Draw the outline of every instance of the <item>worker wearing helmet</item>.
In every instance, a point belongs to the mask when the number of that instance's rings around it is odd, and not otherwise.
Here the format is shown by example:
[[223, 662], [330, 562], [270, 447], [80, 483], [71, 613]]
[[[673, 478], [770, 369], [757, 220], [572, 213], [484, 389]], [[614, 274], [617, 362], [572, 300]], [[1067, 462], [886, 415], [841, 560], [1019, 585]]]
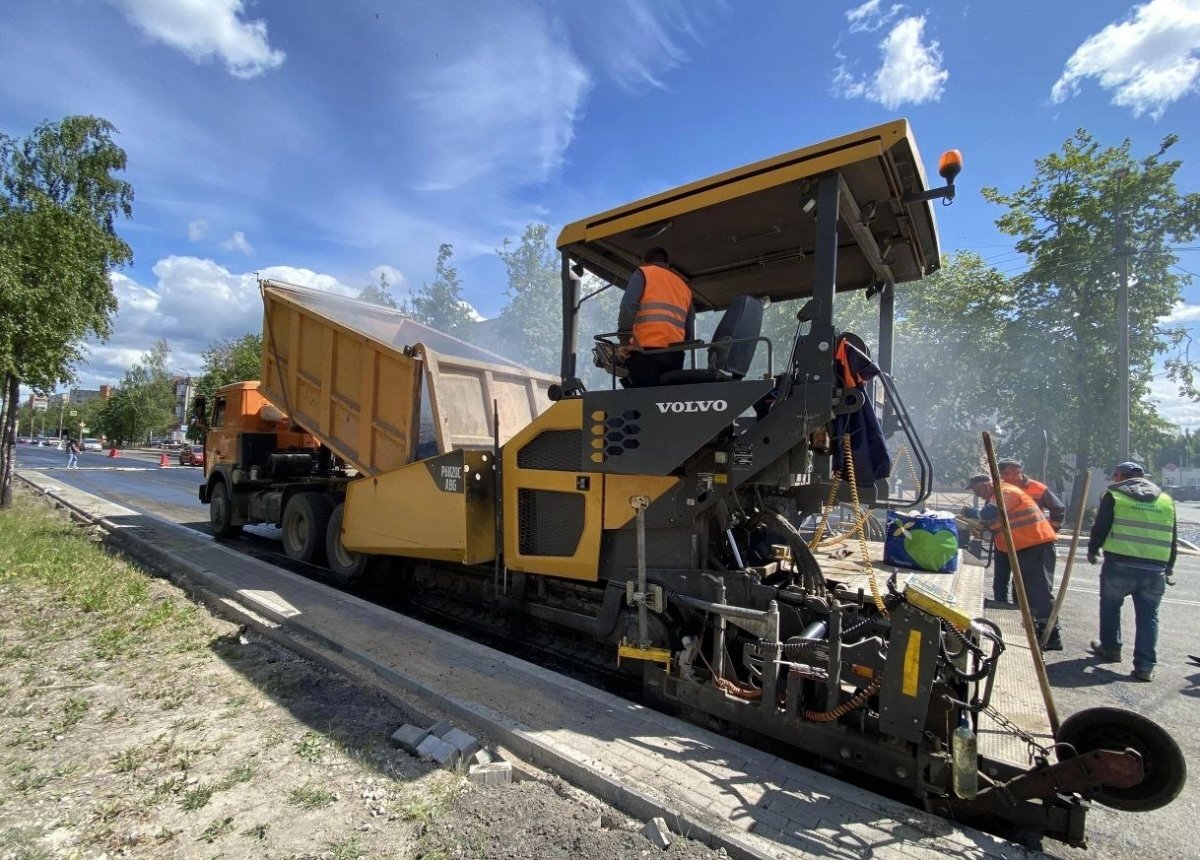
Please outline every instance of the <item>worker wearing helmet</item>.
[[1125, 596], [1132, 596], [1136, 622], [1133, 658], [1133, 678], [1147, 682], [1154, 680], [1159, 607], [1176, 560], [1177, 527], [1173, 500], [1148, 479], [1139, 463], [1125, 462], [1116, 466], [1109, 477], [1113, 482], [1102, 495], [1095, 520], [1089, 536], [1088, 561], [1094, 565], [1102, 548], [1105, 555], [1100, 575], [1099, 639], [1091, 642], [1091, 652], [1105, 661], [1120, 661], [1122, 644], [1120, 616]]
[[694, 338], [695, 318], [692, 293], [686, 281], [669, 267], [668, 255], [664, 248], [654, 247], [645, 254], [642, 265], [630, 277], [620, 307], [618, 324], [622, 345], [619, 351], [629, 372], [627, 383], [630, 387], [644, 387], [657, 385], [662, 374], [683, 368], [684, 351], [664, 352], [663, 349]]
[[[1036, 502], [1020, 488], [1001, 482], [1001, 490], [1018, 563], [1020, 567], [1031, 614], [1036, 624], [1039, 641], [1051, 614], [1053, 601], [1052, 592], [1054, 567], [1056, 562], [1055, 545], [1057, 534]], [[971, 477], [966, 487], [988, 502], [979, 515], [987, 529], [993, 532], [997, 549], [1002, 553], [1008, 553], [1008, 543], [1002, 529], [998, 509], [994, 501], [995, 493], [989, 476], [980, 474]], [[1043, 648], [1048, 651], [1058, 651], [1063, 649], [1060, 630], [1057, 624]]]

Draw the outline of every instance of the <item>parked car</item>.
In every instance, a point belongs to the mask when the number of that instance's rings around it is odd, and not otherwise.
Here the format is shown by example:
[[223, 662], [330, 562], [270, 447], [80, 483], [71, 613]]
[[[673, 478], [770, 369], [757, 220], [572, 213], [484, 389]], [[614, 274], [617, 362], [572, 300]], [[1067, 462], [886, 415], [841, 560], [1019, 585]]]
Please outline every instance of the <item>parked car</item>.
[[95, 438], [84, 438], [80, 446], [82, 451], [102, 451], [103, 449], [100, 440]]
[[179, 465], [199, 466], [203, 467], [204, 463], [204, 447], [200, 445], [185, 446], [180, 452], [179, 459]]
[[18, 438], [17, 442], [21, 444], [31, 444], [32, 438], [28, 436], [23, 436]]

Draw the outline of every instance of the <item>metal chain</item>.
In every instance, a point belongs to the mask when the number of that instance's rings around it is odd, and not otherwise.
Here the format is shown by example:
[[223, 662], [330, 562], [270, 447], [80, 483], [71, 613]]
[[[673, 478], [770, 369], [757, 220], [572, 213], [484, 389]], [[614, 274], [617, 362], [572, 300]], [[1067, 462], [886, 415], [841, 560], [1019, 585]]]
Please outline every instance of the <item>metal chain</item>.
[[993, 720], [1002, 730], [1009, 732], [1025, 742], [1029, 748], [1028, 758], [1031, 764], [1036, 762], [1039, 757], [1044, 760], [1048, 758], [1052, 748], [1043, 745], [1031, 735], [997, 710], [994, 706], [989, 704], [980, 711]]

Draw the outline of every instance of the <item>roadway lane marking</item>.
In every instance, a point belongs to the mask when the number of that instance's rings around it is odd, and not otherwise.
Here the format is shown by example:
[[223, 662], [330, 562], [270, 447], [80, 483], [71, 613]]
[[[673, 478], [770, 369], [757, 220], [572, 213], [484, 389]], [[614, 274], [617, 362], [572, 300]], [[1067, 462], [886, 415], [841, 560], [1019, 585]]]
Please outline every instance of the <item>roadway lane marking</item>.
[[[1177, 599], [1164, 597], [1160, 603], [1185, 606], [1200, 607], [1200, 601], [1196, 601], [1181, 599]], [[1093, 589], [1073, 587], [1068, 587], [1068, 592], [1076, 592], [1089, 594], [1099, 596], [1099, 589]]]
[[57, 471], [110, 471], [135, 472], [156, 470], [164, 467], [127, 467], [113, 466], [97, 467], [83, 466], [70, 469], [64, 466], [30, 466], [20, 465], [21, 470], [26, 471], [48, 472]]

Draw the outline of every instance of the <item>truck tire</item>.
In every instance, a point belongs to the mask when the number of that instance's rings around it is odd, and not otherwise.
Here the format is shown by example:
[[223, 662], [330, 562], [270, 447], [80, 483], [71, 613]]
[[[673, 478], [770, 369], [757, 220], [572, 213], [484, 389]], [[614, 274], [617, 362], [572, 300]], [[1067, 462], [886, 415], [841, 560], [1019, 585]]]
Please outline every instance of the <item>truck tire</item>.
[[235, 537], [242, 531], [242, 526], [233, 522], [233, 507], [228, 487], [223, 480], [218, 480], [213, 484], [210, 495], [209, 507], [210, 513], [210, 526], [215, 537], [219, 539], [227, 539]]
[[308, 492], [295, 495], [287, 502], [282, 519], [282, 539], [286, 555], [295, 560], [319, 564], [324, 559], [326, 532], [333, 505], [327, 497], [319, 493]]
[[347, 550], [342, 544], [341, 535], [345, 504], [341, 503], [335, 507], [329, 520], [326, 533], [326, 551], [329, 569], [334, 580], [342, 585], [348, 585], [359, 579], [367, 569], [371, 559], [370, 555]]

